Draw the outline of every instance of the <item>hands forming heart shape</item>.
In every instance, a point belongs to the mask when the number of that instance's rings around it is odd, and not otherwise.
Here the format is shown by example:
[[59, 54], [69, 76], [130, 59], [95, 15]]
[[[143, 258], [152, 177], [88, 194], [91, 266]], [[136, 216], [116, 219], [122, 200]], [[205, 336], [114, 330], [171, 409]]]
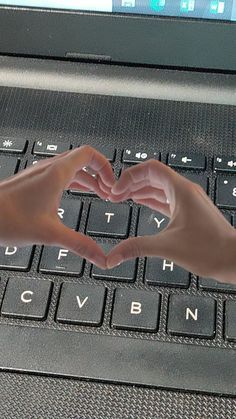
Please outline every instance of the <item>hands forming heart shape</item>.
[[[228, 282], [236, 282], [235, 268], [236, 262], [234, 247], [236, 243], [236, 235], [235, 231], [205, 193], [199, 185], [191, 182], [160, 162], [152, 160], [134, 166], [125, 170], [116, 181], [111, 165], [104, 156], [90, 146], [84, 146], [43, 161], [0, 183], [0, 245], [24, 246], [35, 244], [43, 244], [63, 247], [77, 254], [104, 269], [113, 267], [128, 259], [147, 256], [159, 257], [170, 260], [189, 271], [201, 276], [209, 277]], [[160, 212], [169, 217], [169, 224], [163, 231], [153, 236], [134, 237], [122, 241], [106, 255], [96, 242], [89, 237], [73, 230], [62, 224], [57, 213], [63, 191], [69, 189], [79, 189], [85, 191], [93, 191], [102, 199], [117, 203], [129, 200]]]

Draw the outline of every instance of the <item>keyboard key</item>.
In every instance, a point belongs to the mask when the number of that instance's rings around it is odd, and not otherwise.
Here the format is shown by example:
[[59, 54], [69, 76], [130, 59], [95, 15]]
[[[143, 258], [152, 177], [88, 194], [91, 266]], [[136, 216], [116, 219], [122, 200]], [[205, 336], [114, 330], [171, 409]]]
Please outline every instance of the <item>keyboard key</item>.
[[69, 191], [72, 195], [79, 196], [83, 195], [88, 196], [96, 196], [96, 193], [92, 191], [83, 191], [79, 189], [70, 189]]
[[53, 141], [38, 140], [40, 141], [35, 142], [33, 152], [34, 155], [53, 156], [54, 156], [69, 150], [72, 146], [67, 142], [55, 141], [51, 140]]
[[159, 321], [160, 301], [160, 294], [152, 292], [122, 289], [117, 289], [115, 292], [115, 296], [112, 320], [112, 327], [119, 329], [128, 329], [149, 332], [153, 332], [157, 331]]
[[225, 331], [226, 339], [228, 340], [235, 341], [236, 343], [236, 301], [234, 300], [232, 301], [227, 301], [226, 304], [226, 308], [225, 327]]
[[1, 152], [20, 153], [24, 153], [26, 149], [27, 143], [26, 139], [20, 138], [4, 137], [0, 136], [0, 150]]
[[218, 156], [214, 158], [214, 160], [213, 167], [215, 171], [234, 172], [236, 172], [236, 157], [232, 157]]
[[87, 285], [64, 283], [62, 286], [59, 305], [57, 313], [57, 321], [65, 323], [82, 324], [98, 326], [101, 325], [103, 316], [106, 289], [102, 286]]
[[105, 156], [110, 162], [114, 162], [116, 155], [116, 149], [111, 145], [103, 145], [105, 146], [97, 145], [90, 145]]
[[215, 201], [217, 206], [225, 208], [232, 209], [236, 208], [236, 177], [230, 176], [221, 176], [223, 177], [218, 177], [216, 183], [216, 197]]
[[192, 182], [199, 184], [203, 189], [207, 194], [208, 192], [208, 178], [202, 174], [195, 173], [191, 172], [185, 172], [183, 173], [179, 173]]
[[[137, 260], [129, 260], [112, 269], [103, 270], [98, 267], [94, 265], [93, 264], [92, 271], [92, 277], [95, 279], [116, 281], [127, 282], [132, 282], [135, 280], [137, 267]], [[114, 244], [106, 243], [102, 243], [98, 241], [98, 243], [102, 248], [106, 254], [116, 245]]]
[[236, 227], [236, 215], [235, 213], [232, 217], [232, 224], [234, 227], [235, 229]]
[[169, 301], [168, 330], [169, 334], [175, 335], [192, 336], [206, 338], [213, 338], [215, 334], [216, 301], [214, 299], [206, 297], [182, 295], [171, 295]]
[[13, 247], [0, 247], [0, 268], [23, 271], [27, 271], [30, 267], [31, 262], [33, 254], [33, 248], [32, 246], [22, 247], [20, 248], [12, 246]]
[[78, 226], [79, 222], [79, 218], [81, 213], [82, 205], [82, 203], [78, 200], [67, 199], [63, 199], [60, 204], [60, 206], [58, 209], [58, 215], [61, 221], [68, 227], [76, 230]]
[[146, 207], [141, 206], [140, 211], [139, 209], [138, 223], [137, 236], [150, 235], [156, 234], [163, 230], [168, 224], [170, 219], [166, 216], [156, 211], [154, 211]]
[[232, 217], [230, 213], [225, 211], [221, 211], [221, 212], [224, 216], [227, 221], [231, 224], [232, 224]]
[[37, 320], [41, 320], [45, 319], [47, 312], [52, 285], [51, 281], [46, 280], [16, 279], [9, 279], [8, 281], [6, 290], [1, 311], [3, 316], [14, 317]]
[[175, 168], [197, 169], [204, 170], [206, 166], [206, 160], [205, 156], [202, 155], [197, 153], [193, 154], [175, 153], [170, 153], [168, 156], [168, 165]]
[[84, 260], [79, 256], [73, 253], [66, 249], [58, 247], [44, 246], [42, 253], [39, 267], [39, 271], [45, 273], [56, 274], [71, 275], [76, 276], [81, 275], [83, 270]]
[[127, 204], [115, 204], [104, 202], [96, 201], [91, 204], [89, 214], [87, 228], [87, 233], [94, 236], [100, 236], [113, 237], [124, 238], [128, 236], [130, 221], [131, 211], [131, 207]]
[[155, 285], [164, 286], [177, 287], [188, 288], [190, 280], [190, 273], [176, 265], [171, 261], [154, 258], [147, 258], [146, 261], [145, 280], [148, 285]]
[[123, 151], [122, 162], [132, 164], [138, 163], [146, 161], [150, 159], [154, 159], [159, 160], [160, 158], [160, 152], [155, 150], [148, 150], [144, 148], [146, 147], [141, 147], [137, 148], [128, 148]]
[[39, 161], [44, 160], [44, 158], [39, 156], [40, 157], [35, 157], [30, 159], [26, 162], [26, 166], [24, 167], [29, 167], [29, 166], [37, 164]]
[[200, 289], [205, 290], [221, 292], [232, 293], [236, 293], [236, 284], [226, 283], [219, 282], [211, 278], [199, 278], [198, 283]]
[[0, 181], [4, 179], [14, 175], [17, 171], [19, 164], [19, 159], [12, 157], [0, 156]]

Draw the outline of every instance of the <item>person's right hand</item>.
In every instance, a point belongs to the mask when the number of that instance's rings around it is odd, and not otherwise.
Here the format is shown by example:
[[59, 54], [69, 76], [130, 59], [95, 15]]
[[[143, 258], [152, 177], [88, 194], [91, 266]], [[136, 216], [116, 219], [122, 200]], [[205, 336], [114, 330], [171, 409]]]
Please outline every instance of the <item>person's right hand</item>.
[[130, 199], [139, 204], [145, 205], [168, 216], [170, 221], [167, 227], [157, 235], [132, 238], [122, 241], [110, 252], [107, 258], [107, 266], [111, 268], [128, 259], [147, 256], [158, 257], [172, 261], [189, 271], [204, 277], [209, 277], [226, 282], [236, 282], [236, 233], [234, 229], [208, 197], [200, 186], [191, 182], [167, 166], [158, 161], [150, 160], [124, 171], [118, 181], [113, 187], [109, 199], [114, 202], [119, 202]]

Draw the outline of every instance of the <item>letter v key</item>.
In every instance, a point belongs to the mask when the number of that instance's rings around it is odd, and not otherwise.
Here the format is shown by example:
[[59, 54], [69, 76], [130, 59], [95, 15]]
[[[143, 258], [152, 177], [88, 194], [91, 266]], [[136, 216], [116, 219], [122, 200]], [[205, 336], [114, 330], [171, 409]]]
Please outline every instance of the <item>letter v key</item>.
[[78, 304], [80, 309], [84, 306], [88, 299], [88, 296], [86, 297], [85, 298], [83, 301], [81, 301], [79, 296], [76, 296]]

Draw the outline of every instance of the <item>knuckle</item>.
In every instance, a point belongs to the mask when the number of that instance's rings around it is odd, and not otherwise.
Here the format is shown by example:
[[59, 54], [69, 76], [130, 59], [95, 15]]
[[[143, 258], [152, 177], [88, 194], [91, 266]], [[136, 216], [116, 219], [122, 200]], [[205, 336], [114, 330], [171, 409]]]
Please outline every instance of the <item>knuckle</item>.
[[135, 239], [129, 242], [129, 247], [128, 252], [131, 256], [132, 258], [136, 257], [141, 257], [141, 250], [140, 241], [139, 239]]
[[78, 254], [83, 257], [85, 254], [85, 249], [83, 245], [79, 239], [74, 245], [73, 248], [74, 252]]
[[78, 148], [79, 150], [84, 152], [87, 153], [92, 153], [94, 151], [93, 147], [92, 147], [89, 145], [85, 144], [83, 145]]

